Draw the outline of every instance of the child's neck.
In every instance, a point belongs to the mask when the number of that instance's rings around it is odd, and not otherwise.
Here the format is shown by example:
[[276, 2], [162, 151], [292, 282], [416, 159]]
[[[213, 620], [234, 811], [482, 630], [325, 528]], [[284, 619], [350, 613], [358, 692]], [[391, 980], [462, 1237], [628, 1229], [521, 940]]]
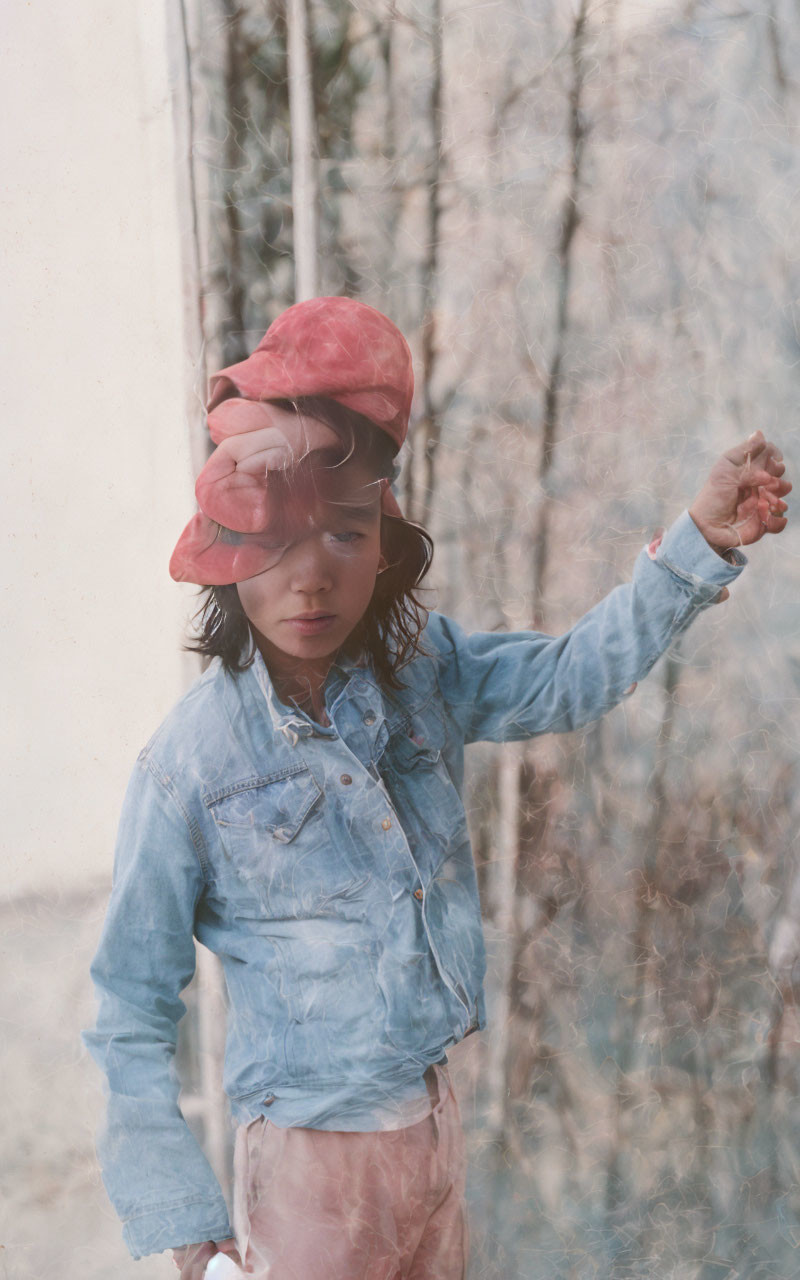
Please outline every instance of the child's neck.
[[324, 688], [328, 673], [335, 657], [331, 655], [315, 661], [304, 661], [281, 652], [259, 635], [256, 641], [263, 657], [275, 691], [282, 702], [295, 705], [323, 726], [330, 724], [325, 705]]
[[278, 677], [272, 677], [274, 686], [281, 700], [286, 703], [292, 703], [316, 721], [326, 727], [330, 724], [325, 705], [323, 685], [312, 686], [304, 684], [302, 680], [282, 679]]
[[335, 653], [315, 660], [306, 660], [287, 654], [279, 649], [256, 629], [252, 627], [254, 638], [263, 658], [274, 688], [281, 701], [295, 705], [319, 723], [327, 727], [331, 723], [326, 711], [324, 689], [330, 669], [338, 657], [354, 659], [361, 665], [365, 659], [365, 648], [357, 633], [353, 633]]

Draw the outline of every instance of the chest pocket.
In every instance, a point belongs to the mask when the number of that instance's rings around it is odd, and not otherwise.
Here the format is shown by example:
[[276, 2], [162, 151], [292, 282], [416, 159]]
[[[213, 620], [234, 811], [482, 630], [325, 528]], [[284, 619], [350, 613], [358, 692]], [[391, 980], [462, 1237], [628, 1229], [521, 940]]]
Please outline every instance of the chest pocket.
[[319, 914], [329, 899], [345, 894], [355, 880], [348, 865], [329, 839], [323, 813], [323, 794], [312, 773], [302, 764], [289, 772], [267, 778], [245, 780], [206, 800], [215, 822], [225, 856], [225, 866], [257, 896], [266, 912], [273, 917], [304, 918]]
[[393, 769], [402, 773], [408, 773], [418, 769], [425, 769], [439, 765], [445, 743], [445, 729], [441, 716], [435, 710], [418, 713], [405, 720], [393, 730], [387, 748], [387, 760]]
[[405, 811], [411, 810], [418, 833], [418, 838], [429, 842], [432, 835], [445, 855], [455, 839], [462, 837], [466, 826], [465, 812], [460, 796], [449, 775], [442, 754], [445, 743], [445, 728], [441, 717], [434, 711], [414, 715], [391, 735], [381, 767], [386, 768], [392, 790]]

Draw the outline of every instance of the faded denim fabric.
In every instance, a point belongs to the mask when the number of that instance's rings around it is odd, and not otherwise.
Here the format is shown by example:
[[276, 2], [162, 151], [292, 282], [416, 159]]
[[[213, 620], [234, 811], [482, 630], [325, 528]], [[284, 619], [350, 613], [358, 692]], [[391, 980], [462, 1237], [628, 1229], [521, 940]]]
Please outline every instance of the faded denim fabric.
[[92, 974], [100, 997], [97, 1025], [84, 1039], [109, 1081], [108, 1119], [98, 1143], [104, 1178], [134, 1256], [231, 1234], [226, 1205], [210, 1168], [181, 1115], [173, 1059], [183, 990], [194, 970], [193, 934], [222, 959], [230, 1002], [224, 1083], [238, 1124], [267, 1113], [274, 1125], [364, 1131], [396, 1125], [405, 1105], [426, 1094], [422, 1074], [468, 1033], [484, 1026], [484, 945], [475, 873], [461, 796], [464, 744], [477, 740], [506, 741], [575, 728], [601, 716], [647, 673], [671, 640], [742, 571], [743, 554], [731, 565], [714, 554], [685, 512], [654, 551], [640, 552], [631, 583], [617, 588], [564, 635], [556, 639], [532, 632], [467, 634], [451, 620], [432, 612], [423, 637], [426, 652], [404, 669], [402, 691], [383, 689], [369, 667], [334, 665], [325, 690], [330, 728], [279, 702], [260, 656], [242, 675], [227, 675], [217, 659], [174, 709], [140, 755], [125, 800], [118, 838], [112, 896]]

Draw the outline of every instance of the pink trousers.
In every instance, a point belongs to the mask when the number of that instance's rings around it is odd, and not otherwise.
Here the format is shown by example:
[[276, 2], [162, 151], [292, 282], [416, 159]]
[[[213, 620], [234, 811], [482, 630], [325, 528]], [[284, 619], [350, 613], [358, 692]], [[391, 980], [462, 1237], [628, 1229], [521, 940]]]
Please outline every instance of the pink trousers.
[[246, 1272], [260, 1280], [465, 1280], [469, 1240], [464, 1199], [465, 1164], [464, 1137], [458, 1108], [446, 1067], [429, 1068], [428, 1081], [435, 1109], [423, 1121], [400, 1130], [360, 1133], [296, 1128], [280, 1129], [261, 1117], [237, 1130], [234, 1163], [234, 1229]]

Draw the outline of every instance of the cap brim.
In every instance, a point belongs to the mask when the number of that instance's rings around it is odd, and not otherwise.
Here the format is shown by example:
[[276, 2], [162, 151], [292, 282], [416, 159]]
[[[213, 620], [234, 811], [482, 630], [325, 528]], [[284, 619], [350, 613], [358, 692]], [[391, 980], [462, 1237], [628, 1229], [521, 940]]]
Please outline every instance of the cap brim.
[[[176, 581], [190, 582], [203, 586], [230, 585], [258, 575], [271, 566], [270, 554], [258, 542], [246, 540], [238, 544], [227, 540], [220, 524], [199, 511], [188, 522], [177, 543], [171, 557], [169, 567], [170, 576]], [[381, 501], [382, 515], [403, 519], [402, 512], [388, 485], [383, 490]]]
[[229, 585], [255, 576], [266, 569], [264, 549], [257, 544], [246, 542], [238, 545], [222, 540], [220, 526], [199, 511], [187, 524], [173, 552], [169, 566], [170, 575], [176, 581], [192, 582], [202, 586]]

